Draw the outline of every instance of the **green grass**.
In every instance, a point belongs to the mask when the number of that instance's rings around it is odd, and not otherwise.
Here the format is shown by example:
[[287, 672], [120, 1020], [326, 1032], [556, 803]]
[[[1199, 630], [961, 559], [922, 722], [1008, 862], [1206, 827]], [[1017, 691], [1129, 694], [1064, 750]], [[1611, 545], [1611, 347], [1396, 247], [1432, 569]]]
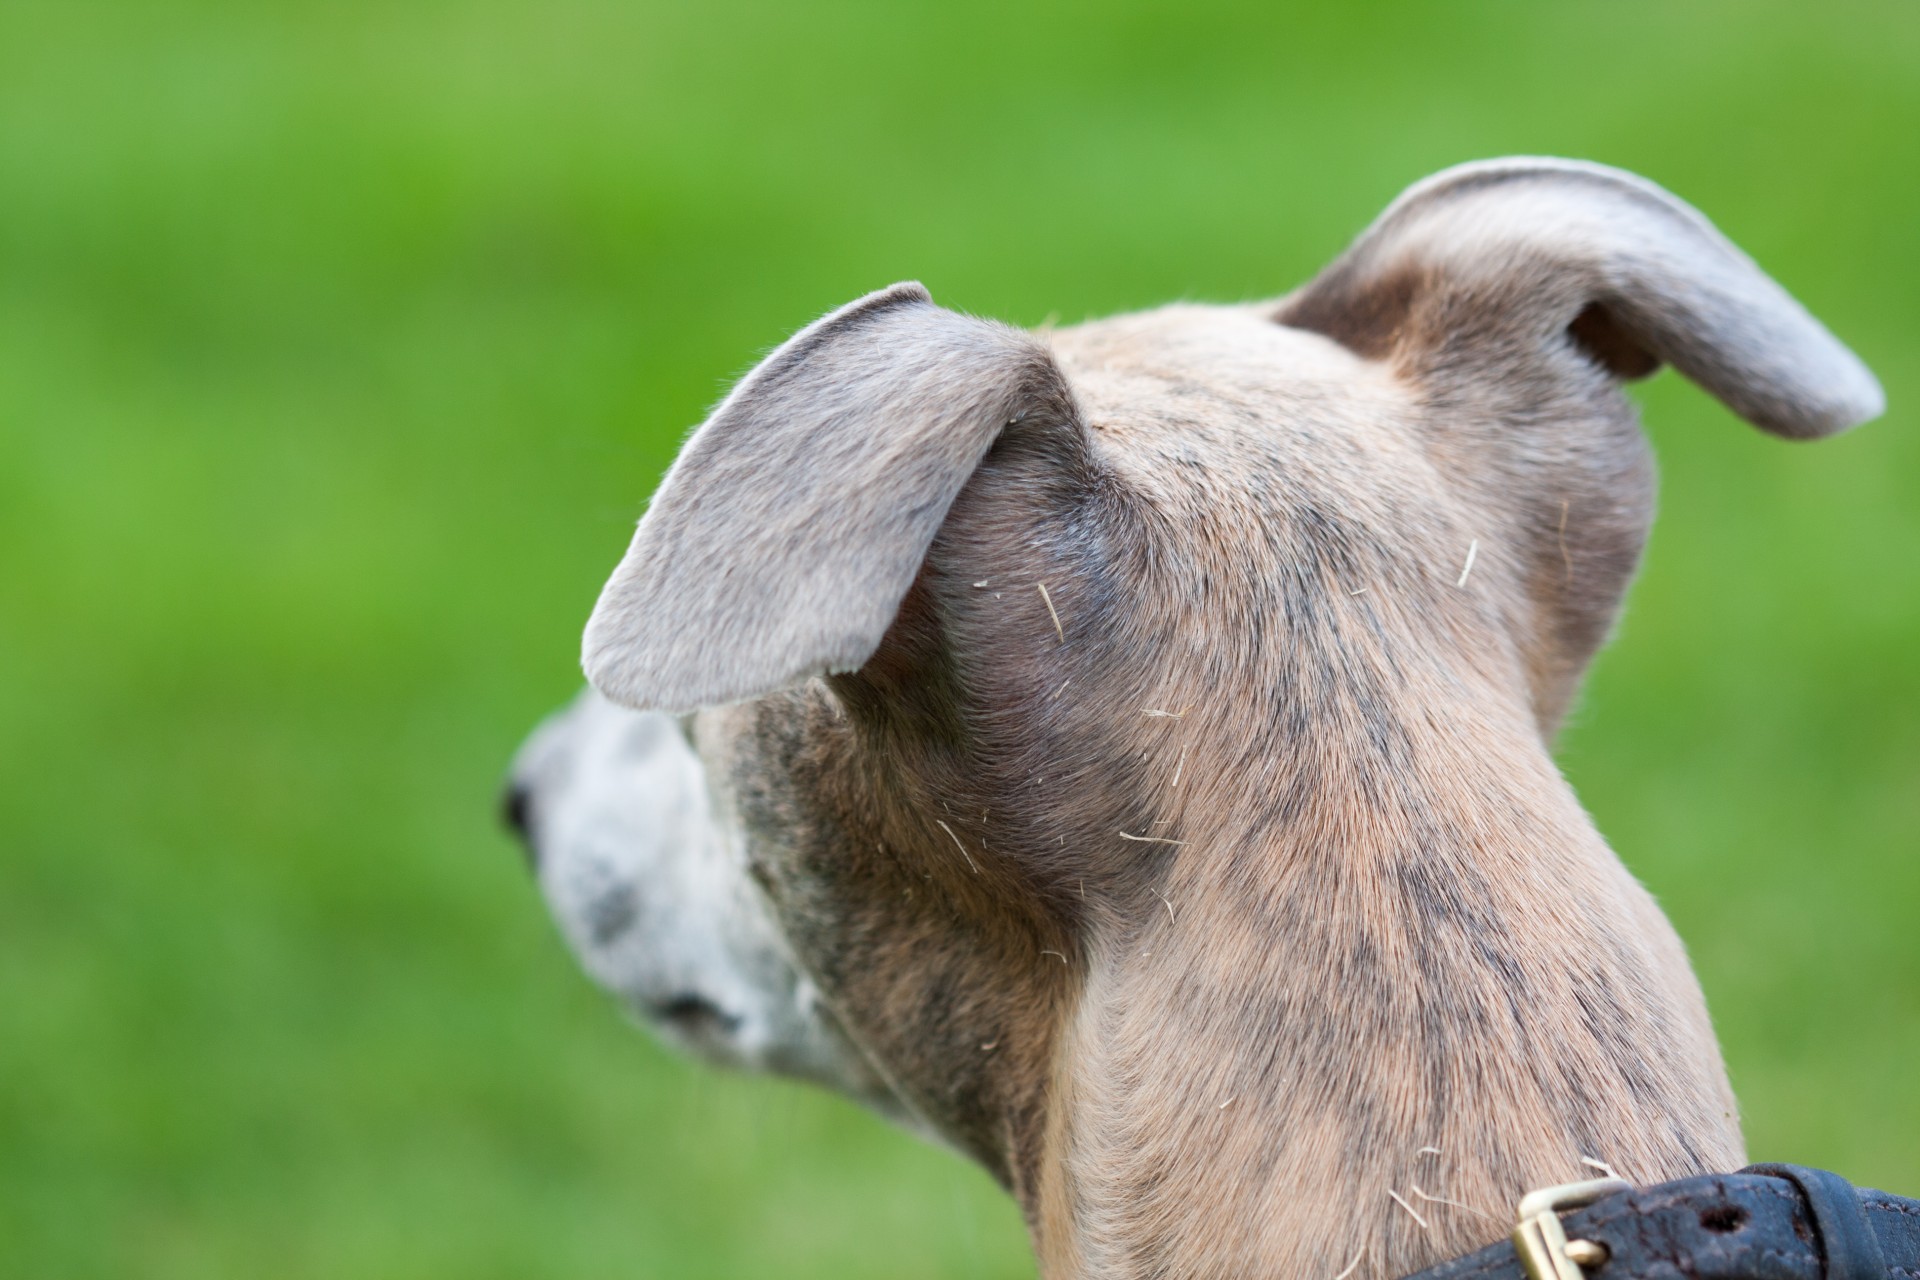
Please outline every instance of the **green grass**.
[[625, 0], [11, 2], [0, 10], [0, 1148], [0, 1271], [37, 1277], [1028, 1276], [1017, 1216], [981, 1176], [824, 1096], [687, 1068], [629, 1030], [571, 967], [491, 811], [496, 780], [522, 731], [575, 687], [577, 630], [678, 437], [758, 351], [837, 302], [897, 278], [923, 278], [942, 302], [1029, 323], [1185, 298], [1276, 294], [1307, 276], [1404, 184], [1452, 161], [1515, 151], [1584, 155], [1643, 171], [1701, 205], [1878, 368], [1894, 411], [1858, 436], [1806, 448], [1762, 438], [1671, 375], [1643, 393], [1667, 481], [1649, 569], [1562, 753], [1599, 822], [1688, 938], [1718, 1019], [1756, 1155], [1834, 1165], [1862, 1182], [1920, 1188], [1920, 585], [1920, 236], [1920, 7], [1888, 2], [1217, 4], [669, 6]]

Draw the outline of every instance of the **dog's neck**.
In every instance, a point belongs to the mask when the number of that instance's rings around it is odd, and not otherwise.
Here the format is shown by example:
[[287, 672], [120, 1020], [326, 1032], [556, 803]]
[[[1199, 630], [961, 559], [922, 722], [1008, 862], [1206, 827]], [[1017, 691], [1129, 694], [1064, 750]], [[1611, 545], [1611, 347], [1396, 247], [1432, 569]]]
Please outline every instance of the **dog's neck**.
[[1336, 708], [1252, 776], [1233, 736], [1208, 735], [1188, 749], [1185, 786], [1170, 795], [1164, 873], [1127, 922], [1094, 938], [1081, 1002], [1058, 1047], [1038, 1186], [1026, 1197], [1048, 1276], [1286, 1275], [1312, 1277], [1401, 1275], [1500, 1236], [1522, 1191], [1592, 1173], [1582, 1160], [1606, 1161], [1627, 1177], [1648, 1181], [1737, 1164], [1741, 1152], [1712, 1037], [1677, 939], [1598, 835], [1553, 764], [1524, 699], [1441, 681], [1393, 704], [1414, 715], [1387, 728]]

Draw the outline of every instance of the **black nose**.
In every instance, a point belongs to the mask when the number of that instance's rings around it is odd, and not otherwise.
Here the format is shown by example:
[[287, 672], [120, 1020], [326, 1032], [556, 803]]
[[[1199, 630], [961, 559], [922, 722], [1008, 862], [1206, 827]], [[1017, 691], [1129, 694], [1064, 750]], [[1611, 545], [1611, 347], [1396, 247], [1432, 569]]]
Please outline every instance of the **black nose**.
[[530, 866], [537, 870], [539, 859], [538, 850], [530, 829], [531, 791], [519, 782], [510, 780], [503, 791], [501, 798], [501, 819], [504, 825], [519, 838]]
[[652, 1010], [660, 1020], [672, 1025], [684, 1034], [695, 1036], [724, 1036], [736, 1030], [741, 1020], [736, 1016], [728, 1014], [712, 1002], [697, 994], [685, 993], [652, 1004]]

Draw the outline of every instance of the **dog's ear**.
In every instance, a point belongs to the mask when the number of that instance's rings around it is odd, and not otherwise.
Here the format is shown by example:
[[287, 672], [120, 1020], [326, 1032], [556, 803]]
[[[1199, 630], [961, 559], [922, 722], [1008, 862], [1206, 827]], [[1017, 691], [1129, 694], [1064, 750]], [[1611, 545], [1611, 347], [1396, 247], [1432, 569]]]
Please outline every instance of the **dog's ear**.
[[1409, 373], [1452, 389], [1504, 387], [1523, 398], [1591, 379], [1596, 368], [1618, 379], [1645, 376], [1667, 361], [1755, 425], [1781, 436], [1815, 439], [1875, 417], [1885, 408], [1881, 389], [1860, 361], [1694, 209], [1646, 179], [1600, 165], [1552, 159], [1516, 158], [1459, 166], [1409, 188], [1326, 272], [1278, 306], [1280, 323], [1321, 332], [1365, 356], [1390, 360]]
[[900, 284], [853, 302], [797, 334], [748, 374], [690, 439], [652, 500], [626, 555], [606, 585], [586, 629], [582, 660], [591, 683], [615, 702], [642, 709], [684, 710], [759, 696], [816, 675], [857, 671], [879, 647], [955, 498], [1005, 427], [1014, 422], [1045, 418], [1078, 422], [1072, 397], [1046, 348], [1030, 334], [939, 308], [919, 284]]

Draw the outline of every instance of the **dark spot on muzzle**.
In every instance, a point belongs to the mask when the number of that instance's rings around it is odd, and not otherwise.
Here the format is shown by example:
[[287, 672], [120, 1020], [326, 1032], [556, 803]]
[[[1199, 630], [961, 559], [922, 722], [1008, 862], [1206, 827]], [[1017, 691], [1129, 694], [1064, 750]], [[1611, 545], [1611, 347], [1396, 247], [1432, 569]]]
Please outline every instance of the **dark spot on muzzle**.
[[582, 911], [594, 945], [603, 947], [611, 944], [631, 929], [639, 919], [640, 906], [635, 887], [624, 883], [594, 897]]

